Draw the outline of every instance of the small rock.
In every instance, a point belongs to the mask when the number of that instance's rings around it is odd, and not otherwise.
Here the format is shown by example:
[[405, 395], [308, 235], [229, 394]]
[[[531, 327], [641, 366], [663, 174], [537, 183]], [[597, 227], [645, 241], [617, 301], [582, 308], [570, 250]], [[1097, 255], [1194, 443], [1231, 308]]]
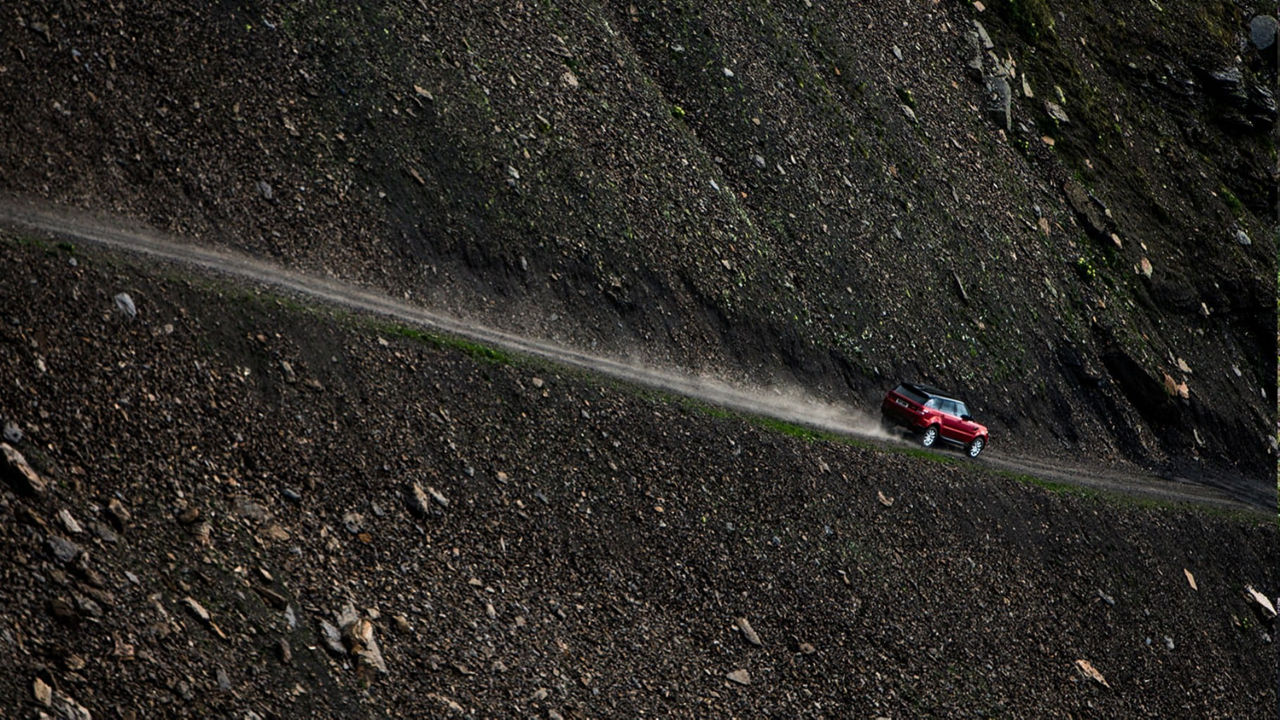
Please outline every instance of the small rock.
[[728, 673], [726, 677], [731, 682], [743, 686], [749, 686], [751, 683], [749, 672], [745, 669], [738, 669]]
[[60, 692], [53, 697], [53, 707], [56, 717], [62, 720], [92, 720], [92, 716], [90, 712], [71, 697]]
[[1198, 591], [1198, 587], [1195, 579], [1193, 575], [1189, 570], [1184, 568], [1184, 573], [1189, 585], [1192, 590]]
[[79, 612], [73, 604], [64, 597], [55, 597], [49, 601], [48, 606], [50, 614], [58, 621], [68, 625], [77, 625], [80, 621], [80, 616]]
[[116, 532], [107, 525], [103, 523], [95, 521], [90, 521], [89, 525], [94, 534], [107, 543], [114, 544], [118, 542], [119, 538]]
[[298, 379], [292, 364], [285, 360], [281, 360], [280, 365], [285, 381], [290, 384], [296, 383]]
[[1148, 258], [1142, 257], [1139, 262], [1139, 273], [1149, 279], [1153, 273], [1153, 267]]
[[56, 535], [50, 535], [47, 540], [47, 544], [50, 550], [56, 559], [65, 564], [73, 561], [81, 552], [81, 548], [71, 541]]
[[37, 702], [46, 707], [50, 707], [52, 700], [52, 688], [40, 678], [38, 676], [33, 683], [33, 696]]
[[901, 50], [896, 44], [892, 46], [892, 52], [896, 59], [901, 62], [904, 56]]
[[262, 523], [269, 519], [270, 516], [268, 512], [263, 506], [247, 497], [239, 496], [234, 499], [234, 512], [238, 515], [255, 523]]
[[193, 598], [188, 596], [182, 600], [185, 605], [197, 618], [203, 622], [209, 622], [211, 617], [207, 610], [197, 601]]
[[290, 487], [286, 487], [281, 491], [284, 497], [292, 502], [297, 503], [301, 502], [302, 497], [298, 491]]
[[66, 508], [58, 511], [58, 518], [68, 532], [74, 535], [81, 534], [83, 530], [79, 523], [74, 518]]
[[817, 652], [815, 648], [812, 644], [805, 642], [799, 643], [799, 653], [806, 655], [811, 655]]
[[738, 617], [735, 622], [736, 626], [747, 642], [758, 647], [762, 646], [761, 640], [746, 617]]
[[215, 677], [220, 691], [227, 692], [231, 690], [231, 681], [224, 668], [220, 666], [216, 668]]
[[178, 516], [178, 520], [181, 524], [186, 525], [194, 524], [200, 517], [200, 512], [199, 508], [193, 506], [188, 508], [180, 513]]
[[339, 655], [345, 655], [347, 652], [342, 640], [342, 635], [338, 628], [326, 620], [320, 619], [320, 630], [321, 638], [326, 648], [332, 653]]
[[[22, 441], [24, 435], [21, 429], [13, 422], [6, 422], [3, 431], [3, 440], [15, 446]], [[41, 363], [44, 361], [37, 361]]]
[[278, 610], [285, 611], [289, 606], [288, 600], [281, 594], [272, 589], [260, 586], [255, 586], [254, 589], [270, 606]]
[[997, 76], [988, 76], [985, 80], [988, 99], [987, 108], [988, 115], [1003, 129], [1007, 132], [1012, 129], [1012, 93], [1006, 78]]
[[356, 535], [362, 532], [365, 528], [365, 518], [361, 513], [353, 512], [348, 512], [343, 515], [342, 520], [345, 529], [352, 535]]
[[1237, 229], [1234, 234], [1234, 238], [1237, 243], [1242, 246], [1249, 246], [1252, 244], [1250, 236], [1242, 229]]
[[1046, 111], [1051, 118], [1059, 123], [1066, 124], [1070, 122], [1069, 117], [1063, 108], [1057, 103], [1046, 100], [1045, 105]]
[[292, 661], [292, 652], [291, 647], [287, 639], [283, 638], [280, 638], [277, 643], [277, 654], [282, 664], [289, 665]]
[[461, 715], [465, 713], [464, 708], [454, 700], [446, 696], [435, 693], [428, 693], [426, 697], [445, 707], [453, 714]]
[[1246, 586], [1245, 591], [1247, 599], [1251, 602], [1256, 605], [1266, 618], [1273, 619], [1277, 617], [1277, 611], [1275, 606], [1268, 597], [1251, 586]]
[[992, 50], [995, 46], [989, 34], [981, 22], [974, 20], [973, 22], [974, 28], [978, 35], [981, 41], [982, 47], [985, 50]]
[[256, 186], [263, 198], [269, 201], [273, 199], [274, 193], [272, 186], [264, 180], [259, 180], [256, 184]]
[[20, 494], [30, 496], [44, 495], [47, 486], [45, 482], [29, 464], [21, 453], [7, 443], [0, 443], [0, 473], [13, 490]]
[[1171, 651], [1175, 649], [1175, 644], [1173, 639], [1168, 636], [1164, 636], [1163, 640], [1167, 650]]
[[427, 493], [418, 482], [412, 482], [406, 493], [406, 501], [411, 512], [421, 517], [425, 517], [431, 514], [430, 500]]
[[766, 162], [762, 155], [754, 154], [751, 158], [752, 162], [756, 165], [757, 168], [762, 169], [766, 168]]
[[113, 497], [109, 501], [107, 505], [108, 518], [117, 531], [123, 532], [131, 520], [131, 514], [122, 502], [118, 499]]
[[137, 310], [134, 301], [128, 293], [121, 292], [114, 297], [115, 304], [118, 310], [131, 320], [137, 317]]
[[1077, 668], [1082, 674], [1104, 686], [1110, 688], [1109, 684], [1105, 678], [1088, 660], [1082, 659], [1078, 659], [1075, 663]]
[[402, 614], [397, 614], [392, 617], [393, 623], [398, 631], [407, 634], [412, 632], [412, 627], [406, 616]]
[[1109, 606], [1114, 606], [1116, 603], [1115, 599], [1111, 596], [1103, 591], [1099, 589], [1097, 592], [1099, 598]]

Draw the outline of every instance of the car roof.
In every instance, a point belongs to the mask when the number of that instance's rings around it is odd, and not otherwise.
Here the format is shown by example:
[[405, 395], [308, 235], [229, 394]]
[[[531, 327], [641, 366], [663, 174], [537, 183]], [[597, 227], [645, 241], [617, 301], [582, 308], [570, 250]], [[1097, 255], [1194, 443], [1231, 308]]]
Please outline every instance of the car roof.
[[924, 383], [908, 382], [904, 381], [901, 384], [922, 394], [939, 398], [963, 402], [946, 391]]

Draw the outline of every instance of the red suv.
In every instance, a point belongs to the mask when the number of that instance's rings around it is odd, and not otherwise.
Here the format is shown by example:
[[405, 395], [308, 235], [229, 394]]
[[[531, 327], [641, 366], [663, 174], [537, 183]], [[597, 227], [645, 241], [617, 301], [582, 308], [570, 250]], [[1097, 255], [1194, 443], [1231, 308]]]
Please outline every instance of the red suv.
[[882, 423], [887, 427], [902, 426], [920, 435], [921, 444], [925, 447], [932, 447], [940, 440], [964, 447], [971, 458], [976, 458], [986, 446], [989, 438], [987, 428], [973, 420], [964, 402], [950, 397], [945, 391], [924, 384], [905, 382], [888, 392], [882, 404]]

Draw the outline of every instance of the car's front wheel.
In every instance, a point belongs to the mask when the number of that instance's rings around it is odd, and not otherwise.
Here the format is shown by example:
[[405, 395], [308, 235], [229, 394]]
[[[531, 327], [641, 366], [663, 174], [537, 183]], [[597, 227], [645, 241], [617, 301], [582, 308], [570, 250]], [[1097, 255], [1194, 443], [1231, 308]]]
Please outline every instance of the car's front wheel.
[[931, 425], [926, 429], [921, 437], [921, 445], [927, 448], [935, 445], [939, 437], [939, 430], [937, 425]]
[[968, 454], [971, 458], [977, 458], [985, 446], [985, 439], [982, 437], [976, 437], [969, 445], [967, 450]]

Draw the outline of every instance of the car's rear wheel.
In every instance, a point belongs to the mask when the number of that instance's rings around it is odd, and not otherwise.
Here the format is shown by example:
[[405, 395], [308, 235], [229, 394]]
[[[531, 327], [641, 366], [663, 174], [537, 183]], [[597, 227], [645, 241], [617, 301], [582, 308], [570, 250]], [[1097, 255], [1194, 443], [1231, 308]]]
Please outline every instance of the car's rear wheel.
[[979, 436], [970, 443], [967, 450], [968, 454], [971, 458], [977, 458], [985, 446], [985, 440], [983, 437]]
[[921, 445], [924, 447], [931, 447], [935, 445], [939, 437], [939, 428], [935, 425], [930, 425], [924, 432], [921, 438]]

